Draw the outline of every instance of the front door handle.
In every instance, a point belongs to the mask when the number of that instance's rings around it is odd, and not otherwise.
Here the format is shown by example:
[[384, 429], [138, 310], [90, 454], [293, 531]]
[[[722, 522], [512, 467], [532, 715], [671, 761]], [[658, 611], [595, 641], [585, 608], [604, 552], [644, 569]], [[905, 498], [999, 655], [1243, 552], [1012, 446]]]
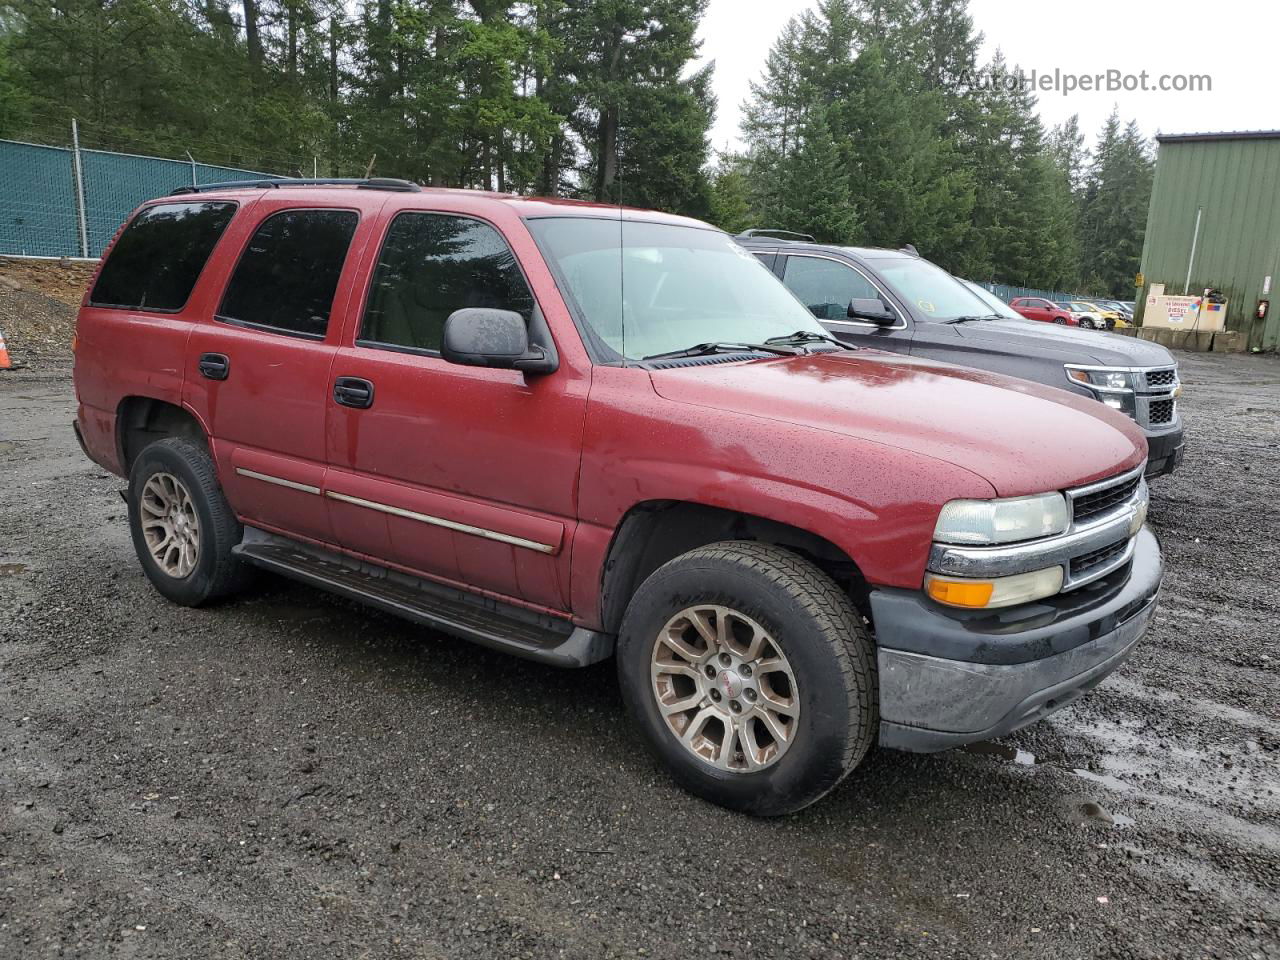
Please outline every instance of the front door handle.
[[198, 366], [201, 375], [208, 379], [221, 381], [228, 379], [230, 368], [229, 358], [225, 355], [214, 353], [205, 353], [200, 356]]
[[371, 407], [374, 399], [374, 385], [369, 381], [361, 378], [349, 377], [338, 377], [335, 382], [333, 394], [335, 402], [345, 406], [362, 409]]

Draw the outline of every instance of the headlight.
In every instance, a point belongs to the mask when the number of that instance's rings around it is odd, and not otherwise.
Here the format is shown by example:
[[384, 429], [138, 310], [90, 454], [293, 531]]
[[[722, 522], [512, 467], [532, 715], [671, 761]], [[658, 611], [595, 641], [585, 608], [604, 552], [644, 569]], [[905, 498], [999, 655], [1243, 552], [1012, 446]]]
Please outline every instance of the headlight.
[[1132, 392], [1132, 375], [1128, 370], [1101, 368], [1089, 368], [1073, 366], [1066, 366], [1066, 374], [1068, 379], [1102, 392]]
[[926, 594], [936, 601], [951, 606], [972, 609], [989, 609], [1010, 606], [1029, 602], [1059, 593], [1063, 584], [1063, 567], [1055, 566], [1038, 571], [984, 580], [948, 577], [927, 572], [924, 583]]
[[935, 527], [935, 540], [942, 543], [973, 545], [1001, 544], [1040, 538], [1065, 532], [1070, 522], [1065, 498], [1059, 492], [1041, 495], [998, 500], [957, 500], [944, 504]]

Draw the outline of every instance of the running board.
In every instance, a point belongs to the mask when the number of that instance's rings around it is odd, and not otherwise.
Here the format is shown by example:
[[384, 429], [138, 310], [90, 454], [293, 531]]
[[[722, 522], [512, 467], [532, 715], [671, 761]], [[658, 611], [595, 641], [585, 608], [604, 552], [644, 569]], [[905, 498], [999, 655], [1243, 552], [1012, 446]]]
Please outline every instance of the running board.
[[447, 587], [247, 527], [242, 541], [232, 552], [248, 563], [494, 649], [554, 667], [582, 667], [608, 658], [613, 652], [613, 637], [574, 626], [568, 622]]

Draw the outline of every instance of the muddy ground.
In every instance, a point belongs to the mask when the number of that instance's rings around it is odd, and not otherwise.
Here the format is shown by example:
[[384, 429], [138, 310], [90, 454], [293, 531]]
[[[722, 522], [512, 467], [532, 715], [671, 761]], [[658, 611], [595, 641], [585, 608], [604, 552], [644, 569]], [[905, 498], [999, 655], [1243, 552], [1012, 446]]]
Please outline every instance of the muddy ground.
[[490, 653], [285, 581], [267, 578], [245, 598], [196, 612], [167, 604], [148, 586], [133, 557], [117, 480], [83, 459], [72, 436], [73, 394], [65, 361], [0, 375], [0, 956], [387, 958], [823, 957], [1280, 958], [1280, 360], [1183, 354], [1190, 453], [1180, 474], [1154, 484], [1152, 520], [1168, 555], [1162, 611], [1133, 659], [1094, 693], [1040, 725], [979, 749], [928, 756], [876, 753], [828, 799], [794, 817], [766, 822], [730, 814], [680, 792], [655, 765], [624, 718], [611, 665], [564, 673]]

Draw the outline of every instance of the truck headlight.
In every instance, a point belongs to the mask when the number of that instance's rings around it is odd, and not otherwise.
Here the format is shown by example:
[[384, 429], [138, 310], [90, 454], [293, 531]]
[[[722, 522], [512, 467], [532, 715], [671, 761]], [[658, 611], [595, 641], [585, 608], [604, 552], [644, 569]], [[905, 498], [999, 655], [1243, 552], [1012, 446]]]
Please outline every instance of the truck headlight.
[[1065, 369], [1068, 379], [1089, 387], [1098, 392], [1109, 393], [1132, 393], [1132, 374], [1127, 370], [1116, 368], [1095, 368], [1066, 365]]
[[1003, 577], [984, 579], [957, 578], [927, 573], [924, 580], [925, 592], [934, 600], [949, 606], [971, 609], [991, 609], [1026, 603], [1060, 593], [1063, 583], [1063, 567], [1055, 566], [1043, 570]]
[[1065, 532], [1070, 521], [1065, 499], [1059, 492], [1041, 495], [1004, 499], [982, 500], [955, 500], [944, 505], [937, 520], [934, 538], [937, 542], [962, 545], [992, 545], [1035, 539]]

